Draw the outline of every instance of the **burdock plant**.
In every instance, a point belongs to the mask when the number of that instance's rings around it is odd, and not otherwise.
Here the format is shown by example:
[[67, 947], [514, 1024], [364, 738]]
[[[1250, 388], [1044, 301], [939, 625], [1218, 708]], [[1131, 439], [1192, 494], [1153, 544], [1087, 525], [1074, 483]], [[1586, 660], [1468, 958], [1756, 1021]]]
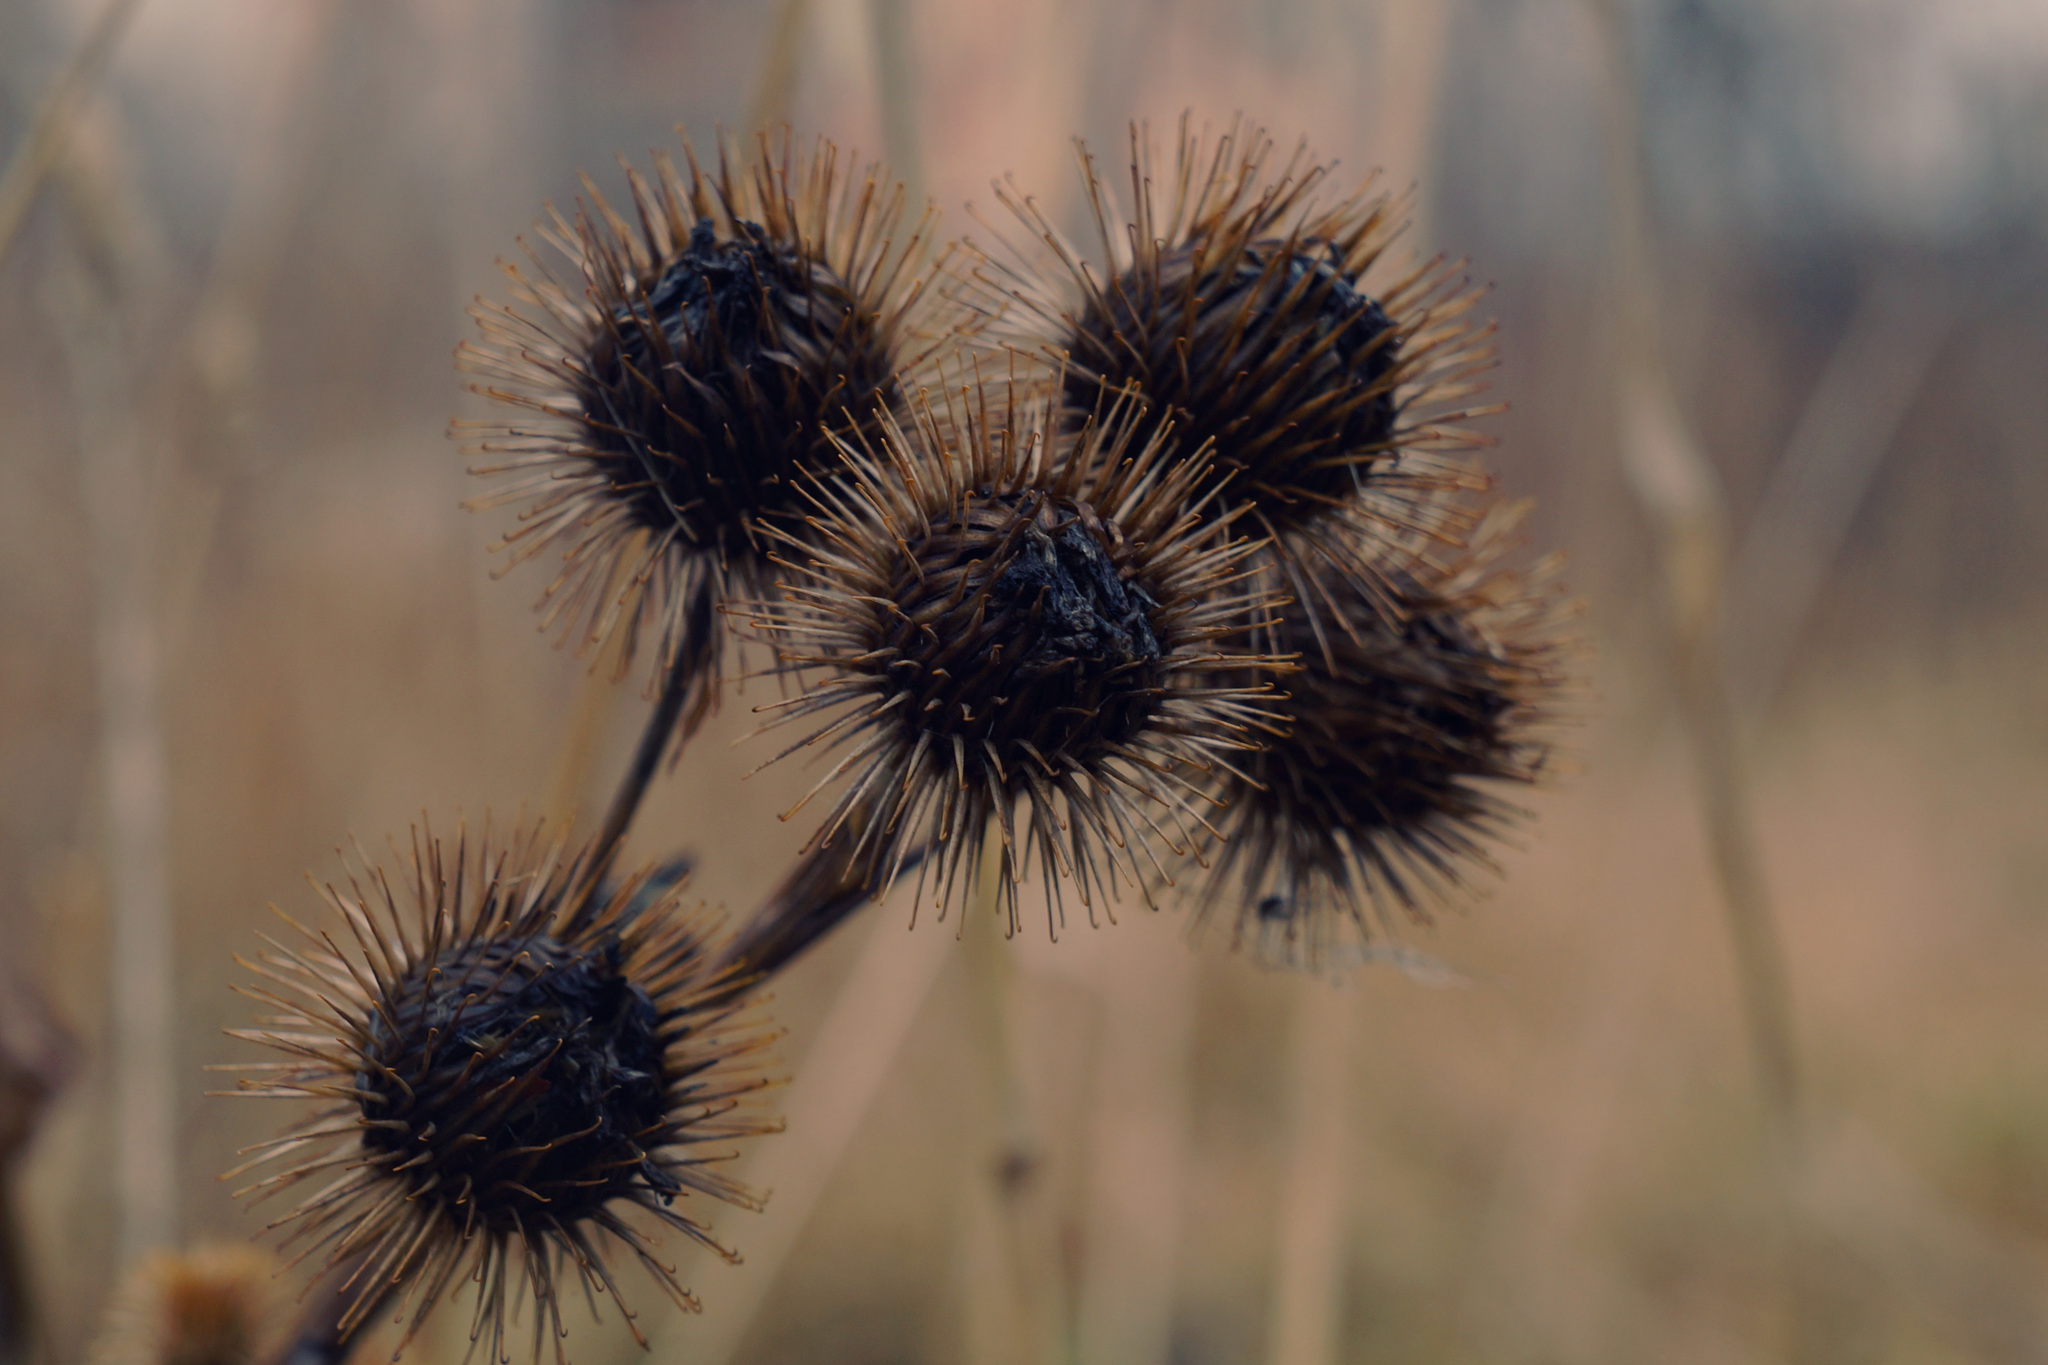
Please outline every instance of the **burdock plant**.
[[[1071, 892], [1094, 924], [1124, 895], [1157, 906], [1175, 884], [1282, 961], [1326, 966], [1341, 935], [1458, 878], [1510, 812], [1494, 788], [1535, 779], [1549, 763], [1540, 728], [1559, 680], [1549, 580], [1502, 567], [1508, 518], [1490, 519], [1468, 543], [1467, 400], [1491, 355], [1462, 280], [1438, 263], [1389, 272], [1397, 209], [1368, 188], [1322, 203], [1329, 170], [1301, 153], [1276, 167], [1265, 135], [1247, 127], [1207, 147], [1182, 129], [1171, 193], [1154, 205], [1148, 145], [1134, 133], [1134, 220], [1122, 219], [1082, 153], [1100, 251], [1073, 251], [1021, 194], [1003, 193], [1047, 252], [981, 258], [943, 294], [926, 291], [928, 215], [904, 234], [902, 191], [844, 171], [830, 143], [800, 157], [788, 137], [630, 179], [630, 220], [597, 195], [542, 229], [554, 252], [510, 268], [514, 302], [484, 306], [462, 363], [513, 416], [467, 428], [476, 471], [499, 480], [478, 504], [517, 507], [506, 563], [559, 554], [542, 615], [581, 647], [614, 641], [621, 670], [653, 639], [659, 699], [597, 837], [580, 845], [524, 827], [503, 843], [419, 832], [387, 871], [364, 857], [323, 896], [340, 929], [300, 925], [248, 965], [270, 1017], [238, 1035], [279, 1051], [234, 1092], [312, 1102], [316, 1112], [253, 1151], [251, 1199], [290, 1201], [272, 1225], [326, 1287], [299, 1327], [295, 1361], [338, 1361], [374, 1313], [394, 1311], [408, 1340], [460, 1281], [475, 1285], [471, 1338], [501, 1360], [520, 1312], [562, 1360], [563, 1294], [623, 1301], [613, 1261], [637, 1259], [676, 1304], [697, 1304], [655, 1245], [664, 1230], [725, 1253], [699, 1201], [759, 1205], [721, 1163], [775, 1124], [757, 1108], [769, 1031], [748, 1012], [753, 991], [853, 910], [916, 870], [919, 902], [948, 915], [971, 895], [991, 898], [1017, 930], [1020, 883], [1037, 878], [1055, 937]], [[821, 811], [811, 844], [765, 907], [735, 934], [689, 904], [668, 869], [620, 877], [615, 858], [655, 771], [718, 703], [727, 624], [765, 645], [784, 688], [761, 727], [826, 768], [796, 808]], [[928, 357], [954, 339], [972, 352], [950, 388]]]
[[702, 169], [686, 143], [687, 175], [658, 154], [651, 180], [629, 169], [632, 219], [617, 214], [593, 186], [573, 217], [554, 214], [526, 266], [506, 264], [514, 301], [475, 309], [483, 340], [459, 352], [483, 394], [516, 412], [508, 419], [466, 425], [476, 473], [500, 480], [474, 507], [516, 506], [519, 520], [503, 537], [507, 568], [551, 550], [562, 564], [541, 598], [542, 623], [587, 646], [622, 631], [621, 669], [652, 633], [682, 738], [716, 705], [725, 634], [715, 608], [733, 592], [757, 597], [771, 581], [767, 528], [803, 509], [796, 491], [806, 477], [833, 469], [832, 430], [877, 434], [879, 414], [902, 406], [899, 375], [919, 362], [927, 243], [935, 211], [906, 225], [903, 193], [877, 165], [853, 172], [828, 141], [802, 156], [787, 133], [747, 154], [721, 140], [715, 170]]
[[1154, 421], [1173, 426], [1181, 455], [1207, 447], [1211, 459], [1190, 490], [1200, 498], [1220, 489], [1269, 543], [1296, 599], [1315, 612], [1303, 566], [1321, 562], [1372, 591], [1385, 576], [1391, 550], [1419, 527], [1441, 538], [1459, 531], [1441, 489], [1473, 483], [1471, 472], [1449, 457], [1485, 443], [1462, 423], [1483, 411], [1468, 404], [1493, 360], [1489, 328], [1473, 320], [1479, 292], [1441, 258], [1399, 271], [1386, 259], [1402, 225], [1399, 204], [1368, 181], [1347, 193], [1329, 194], [1333, 170], [1300, 148], [1282, 163], [1264, 130], [1238, 122], [1212, 143], [1196, 136], [1182, 119], [1170, 181], [1157, 193], [1149, 133], [1132, 128], [1128, 219], [1083, 144], [1076, 143], [1094, 236], [1086, 248], [1066, 240], [1029, 195], [1008, 182], [995, 192], [1029, 236], [1013, 244], [992, 224], [999, 248], [976, 255], [954, 292], [985, 317], [987, 341], [1052, 360], [1069, 413], [1092, 411], [1102, 393], [1136, 388], [1154, 408]]
[[874, 447], [842, 446], [849, 480], [811, 484], [815, 512], [807, 535], [783, 534], [789, 577], [782, 602], [754, 613], [797, 682], [795, 696], [767, 707], [770, 728], [811, 727], [777, 757], [812, 748], [841, 751], [805, 802], [843, 775], [847, 779], [821, 822], [816, 843], [847, 842], [841, 858], [879, 892], [911, 861], [942, 911], [975, 876], [991, 819], [1010, 921], [1016, 923], [1016, 884], [1036, 867], [1056, 934], [1061, 884], [1070, 879], [1088, 911], [1128, 887], [1149, 899], [1148, 878], [1172, 879], [1156, 848], [1183, 856], [1209, 824], [1207, 778], [1254, 749], [1253, 727], [1275, 723], [1270, 673], [1283, 662], [1223, 644], [1270, 603], [1243, 568], [1252, 546], [1195, 490], [1207, 474], [1206, 458], [1166, 459], [1168, 433], [1127, 403], [1110, 404], [1063, 439], [1053, 407], [1022, 402], [1018, 384], [969, 385], [943, 410], [924, 405], [908, 429], [890, 421]]
[[530, 1300], [535, 1354], [546, 1335], [562, 1359], [562, 1293], [610, 1296], [644, 1345], [606, 1254], [618, 1248], [643, 1264], [673, 1301], [693, 1310], [698, 1303], [657, 1254], [653, 1228], [666, 1227], [731, 1257], [702, 1220], [677, 1205], [695, 1194], [752, 1209], [760, 1200], [721, 1171], [734, 1142], [775, 1128], [751, 1103], [769, 1081], [758, 1065], [771, 1034], [734, 1003], [737, 985], [718, 963], [718, 924], [683, 901], [679, 885], [641, 898], [642, 876], [605, 888], [592, 881], [593, 848], [573, 851], [529, 827], [502, 845], [460, 834], [450, 847], [421, 829], [397, 870], [371, 866], [359, 851], [343, 885], [319, 888], [341, 932], [284, 918], [297, 942], [264, 939], [269, 950], [243, 964], [261, 979], [244, 992], [276, 1011], [261, 1027], [233, 1034], [286, 1053], [287, 1061], [224, 1068], [254, 1073], [233, 1094], [317, 1101], [317, 1111], [259, 1148], [244, 1169], [282, 1165], [237, 1193], [263, 1198], [311, 1185], [277, 1220], [286, 1247], [339, 1275], [341, 1341], [388, 1301], [397, 1305], [409, 1340], [447, 1290], [465, 1278], [478, 1286], [472, 1338], [502, 1360], [509, 1313]]
[[1558, 586], [1556, 558], [1520, 570], [1505, 562], [1528, 504], [1491, 507], [1467, 545], [1442, 558], [1416, 556], [1376, 595], [1344, 582], [1317, 585], [1343, 626], [1318, 640], [1301, 610], [1283, 610], [1263, 637], [1301, 660], [1289, 679], [1288, 725], [1224, 778], [1219, 795], [1229, 814], [1213, 877], [1203, 889], [1198, 916], [1229, 915], [1233, 942], [1273, 964], [1319, 969], [1337, 966], [1401, 914], [1417, 915], [1491, 861], [1487, 849], [1520, 812], [1505, 793], [1540, 780], [1551, 768], [1571, 609]]

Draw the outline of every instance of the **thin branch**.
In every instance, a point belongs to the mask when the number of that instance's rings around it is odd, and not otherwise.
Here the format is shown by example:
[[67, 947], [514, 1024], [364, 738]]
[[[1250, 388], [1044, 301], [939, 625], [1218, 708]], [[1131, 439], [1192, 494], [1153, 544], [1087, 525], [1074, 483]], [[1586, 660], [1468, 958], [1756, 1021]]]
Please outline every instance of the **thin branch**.
[[61, 155], [73, 115], [83, 97], [97, 83], [141, 0], [108, 0], [88, 33], [59, 74], [36, 111], [26, 137], [0, 175], [0, 259], [4, 256], [33, 204], [42, 183]]
[[1953, 287], [1907, 272], [1887, 272], [1872, 284], [1818, 380], [1730, 566], [1724, 629], [1729, 694], [1737, 716], [1758, 716], [1770, 707], [1803, 627], [1866, 493], [1960, 315], [1962, 301]]
[[1672, 680], [1692, 756], [1709, 848], [1726, 915], [1760, 1089], [1782, 1158], [1789, 1155], [1797, 1124], [1799, 1097], [1789, 980], [1735, 749], [1719, 651], [1719, 624], [1725, 576], [1725, 513], [1717, 477], [1686, 426], [1674, 394], [1662, 340], [1637, 82], [1629, 26], [1619, 0], [1590, 0], [1589, 6], [1607, 43], [1609, 102], [1607, 157], [1617, 296], [1618, 400], [1624, 473], [1654, 532], [1664, 579]]
[[590, 868], [589, 885], [594, 888], [610, 868], [669, 746], [693, 683], [703, 666], [705, 651], [712, 646], [712, 597], [700, 591], [693, 600], [660, 694], [636, 748], [635, 754], [616, 792], [596, 842], [596, 853]]
[[749, 109], [747, 125], [748, 130], [772, 130], [789, 121], [794, 103], [794, 93], [802, 42], [811, 9], [811, 0], [779, 0], [767, 50], [754, 100]]
[[884, 145], [893, 174], [904, 184], [908, 203], [923, 202], [921, 144], [918, 111], [918, 75], [910, 41], [907, 0], [870, 0], [874, 30], [874, 51]]

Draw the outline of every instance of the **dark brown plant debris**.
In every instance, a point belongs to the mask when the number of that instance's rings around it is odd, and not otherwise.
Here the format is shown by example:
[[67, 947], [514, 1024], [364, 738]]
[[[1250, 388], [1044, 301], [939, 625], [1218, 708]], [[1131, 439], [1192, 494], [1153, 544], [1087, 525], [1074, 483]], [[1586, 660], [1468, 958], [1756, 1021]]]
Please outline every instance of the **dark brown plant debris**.
[[1317, 584], [1345, 627], [1319, 639], [1298, 606], [1281, 611], [1271, 633], [1279, 649], [1300, 656], [1301, 670], [1289, 676], [1288, 729], [1273, 734], [1223, 782], [1227, 837], [1199, 905], [1202, 920], [1220, 912], [1233, 916], [1233, 942], [1270, 962], [1318, 969], [1338, 965], [1383, 932], [1389, 909], [1421, 916], [1430, 896], [1455, 889], [1473, 867], [1492, 867], [1486, 846], [1520, 814], [1500, 789], [1541, 780], [1554, 764], [1551, 733], [1564, 680], [1565, 626], [1573, 612], [1556, 585], [1557, 559], [1518, 571], [1503, 564], [1528, 504], [1495, 506], [1480, 523], [1469, 547], [1439, 563], [1419, 558], [1391, 586], [1396, 609], [1351, 585]]
[[1203, 459], [1165, 461], [1161, 437], [1139, 440], [1136, 410], [1117, 404], [1065, 441], [1049, 406], [1022, 402], [1014, 385], [1003, 408], [984, 407], [993, 384], [969, 386], [949, 408], [924, 407], [907, 431], [892, 424], [878, 445], [846, 448], [849, 479], [815, 484], [812, 534], [787, 536], [785, 601], [754, 612], [798, 686], [767, 726], [816, 726], [777, 757], [812, 749], [840, 754], [801, 805], [843, 778], [813, 845], [849, 841], [843, 863], [879, 894], [911, 860], [942, 912], [975, 881], [989, 821], [999, 828], [1001, 898], [1015, 927], [1017, 882], [1035, 869], [1044, 880], [1049, 924], [1058, 933], [1061, 881], [1071, 878], [1092, 919], [1097, 901], [1168, 874], [1154, 847], [1183, 853], [1209, 824], [1207, 787], [1246, 750], [1250, 725], [1270, 717], [1273, 661], [1217, 645], [1265, 607], [1266, 595], [1243, 580], [1250, 543], [1229, 539], [1228, 521], [1192, 493], [1207, 468]]
[[1441, 258], [1400, 271], [1386, 260], [1402, 223], [1400, 204], [1368, 182], [1337, 198], [1325, 195], [1334, 166], [1312, 160], [1304, 146], [1280, 163], [1264, 130], [1238, 123], [1212, 144], [1194, 135], [1182, 119], [1171, 181], [1156, 195], [1150, 134], [1134, 126], [1131, 135], [1131, 218], [1125, 217], [1084, 146], [1077, 144], [1095, 236], [1085, 247], [1066, 241], [1032, 199], [1008, 182], [995, 191], [1030, 236], [978, 257], [955, 293], [986, 318], [986, 339], [1056, 360], [1070, 421], [1094, 409], [1105, 392], [1140, 390], [1184, 456], [1207, 445], [1213, 457], [1190, 491], [1199, 498], [1219, 489], [1248, 512], [1247, 530], [1269, 538], [1295, 579], [1299, 560], [1318, 561], [1374, 591], [1392, 566], [1356, 551], [1362, 525], [1453, 538], [1461, 531], [1441, 490], [1481, 483], [1453, 454], [1487, 443], [1461, 423], [1490, 410], [1468, 406], [1493, 362], [1492, 328], [1473, 319], [1480, 292]]
[[518, 415], [465, 427], [476, 473], [505, 480], [471, 506], [519, 508], [501, 571], [551, 550], [564, 562], [541, 598], [542, 624], [585, 646], [622, 630], [622, 671], [650, 632], [662, 661], [690, 691], [677, 734], [686, 738], [716, 705], [725, 633], [715, 608], [732, 593], [758, 597], [771, 579], [763, 525], [803, 510], [797, 484], [838, 468], [826, 433], [840, 427], [874, 437], [880, 410], [901, 405], [897, 373], [918, 363], [929, 343], [918, 336], [933, 209], [906, 231], [903, 190], [878, 165], [850, 174], [829, 141], [801, 156], [788, 133], [746, 155], [722, 141], [715, 170], [701, 169], [686, 142], [687, 174], [658, 154], [651, 180], [628, 167], [633, 217], [617, 214], [592, 185], [572, 219], [556, 213], [538, 230], [554, 254], [528, 246], [528, 265], [505, 264], [514, 302], [475, 309], [483, 340], [460, 348], [459, 363], [483, 379], [475, 388]]
[[263, 1200], [311, 1182], [312, 1190], [269, 1226], [286, 1229], [282, 1248], [342, 1277], [344, 1339], [384, 1305], [393, 1303], [410, 1339], [439, 1300], [465, 1278], [478, 1286], [471, 1339], [504, 1360], [507, 1317], [530, 1307], [535, 1357], [547, 1337], [562, 1360], [562, 1294], [612, 1297], [644, 1347], [606, 1256], [623, 1247], [675, 1302], [694, 1311], [698, 1303], [659, 1256], [652, 1227], [665, 1226], [734, 1260], [702, 1221], [675, 1206], [694, 1193], [753, 1209], [761, 1200], [720, 1171], [734, 1141], [776, 1129], [751, 1103], [769, 1081], [759, 1068], [771, 1034], [734, 1004], [738, 984], [718, 962], [721, 929], [673, 885], [642, 905], [648, 873], [623, 880], [601, 899], [589, 892], [590, 850], [574, 853], [529, 827], [502, 845], [460, 834], [450, 847], [420, 830], [395, 874], [371, 865], [360, 849], [343, 885], [319, 888], [346, 937], [290, 921], [297, 944], [275, 941], [247, 967], [262, 979], [244, 992], [279, 1012], [232, 1034], [285, 1052], [288, 1061], [223, 1068], [253, 1073], [234, 1094], [317, 1101], [321, 1108], [260, 1147], [244, 1167], [285, 1166], [237, 1193]]

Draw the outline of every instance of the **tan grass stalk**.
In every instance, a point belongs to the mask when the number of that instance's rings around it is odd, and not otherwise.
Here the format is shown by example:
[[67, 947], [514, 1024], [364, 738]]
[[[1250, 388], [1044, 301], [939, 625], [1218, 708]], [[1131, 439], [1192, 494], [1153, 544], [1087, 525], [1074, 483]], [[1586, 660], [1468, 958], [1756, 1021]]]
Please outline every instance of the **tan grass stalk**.
[[262, 101], [251, 114], [255, 132], [238, 166], [185, 339], [189, 380], [197, 399], [195, 417], [180, 441], [188, 487], [164, 548], [162, 633], [166, 657], [176, 660], [193, 625], [231, 480], [249, 467], [256, 391], [263, 355], [262, 311], [282, 268], [316, 156], [309, 154], [328, 68], [329, 36], [340, 0], [314, 0], [279, 11], [284, 30], [266, 54], [270, 69]]
[[1350, 1116], [1354, 1089], [1350, 1066], [1358, 1020], [1357, 991], [1308, 980], [1297, 985], [1287, 1053], [1287, 1137], [1265, 1365], [1333, 1365], [1341, 1359], [1344, 1255], [1350, 1174], [1355, 1162]]
[[1086, 1137], [1089, 1168], [1084, 1176], [1083, 1257], [1076, 1308], [1077, 1359], [1084, 1365], [1164, 1365], [1169, 1360], [1181, 1224], [1180, 1214], [1189, 1140], [1190, 1067], [1194, 1040], [1198, 957], [1172, 943], [1172, 926], [1135, 909], [1095, 941], [1094, 984], [1101, 997], [1102, 1025], [1094, 1067], [1092, 1114]]
[[60, 158], [78, 105], [99, 79], [141, 0], [108, 0], [38, 106], [25, 138], [0, 174], [0, 259], [4, 256], [31, 207], [43, 181]]
[[877, 89], [885, 155], [906, 188], [906, 200], [911, 203], [921, 202], [924, 196], [918, 104], [919, 82], [909, 25], [908, 0], [868, 0], [873, 26]]
[[174, 945], [167, 845], [168, 766], [161, 708], [161, 650], [156, 608], [158, 525], [154, 510], [160, 482], [157, 454], [134, 410], [137, 387], [131, 352], [132, 301], [89, 277], [85, 266], [73, 260], [52, 277], [53, 305], [72, 375], [81, 484], [93, 565], [104, 837], [111, 906], [109, 980], [115, 1157], [113, 1186], [123, 1264], [174, 1239], [177, 1209]]
[[1730, 700], [1737, 717], [1760, 718], [1777, 692], [1796, 642], [1856, 513], [1935, 361], [1959, 321], [1961, 301], [1953, 287], [1909, 272], [1893, 272], [1873, 281], [1821, 373], [1729, 566], [1723, 633]]
[[769, 43], [753, 100], [750, 104], [744, 131], [772, 130], [791, 120], [803, 39], [808, 29], [812, 0], [779, 0], [770, 33]]
[[[900, 1049], [955, 939], [942, 925], [904, 932], [906, 897], [876, 908], [860, 952], [842, 982], [780, 1104], [786, 1131], [772, 1143], [763, 1143], [735, 1176], [770, 1194], [763, 1212], [734, 1233], [743, 1261], [733, 1268], [720, 1267], [717, 1297], [707, 1299], [703, 1315], [660, 1329], [655, 1358], [686, 1357], [697, 1365], [727, 1365], [737, 1354]], [[686, 1251], [679, 1275], [687, 1285], [709, 1258]]]
[[1013, 948], [999, 928], [1002, 901], [996, 880], [1001, 874], [1000, 827], [991, 821], [974, 893], [961, 924], [976, 1065], [991, 1103], [986, 1111], [993, 1122], [980, 1125], [968, 1143], [964, 1218], [969, 1232], [964, 1281], [970, 1365], [1057, 1365], [1061, 1317], [1056, 1293], [1057, 1233], [1043, 1218], [1040, 1140], [1016, 1060], [1019, 998]]
[[1664, 582], [1671, 680], [1691, 755], [1711, 857], [1727, 918], [1759, 1086], [1781, 1155], [1789, 1155], [1799, 1104], [1790, 986], [1777, 925], [1766, 886], [1722, 678], [1719, 631], [1726, 563], [1725, 511], [1716, 475], [1687, 428], [1673, 391], [1661, 334], [1637, 89], [1628, 19], [1619, 0], [1588, 0], [1607, 47], [1609, 111], [1606, 161], [1617, 309], [1617, 404], [1624, 475], [1652, 527]]

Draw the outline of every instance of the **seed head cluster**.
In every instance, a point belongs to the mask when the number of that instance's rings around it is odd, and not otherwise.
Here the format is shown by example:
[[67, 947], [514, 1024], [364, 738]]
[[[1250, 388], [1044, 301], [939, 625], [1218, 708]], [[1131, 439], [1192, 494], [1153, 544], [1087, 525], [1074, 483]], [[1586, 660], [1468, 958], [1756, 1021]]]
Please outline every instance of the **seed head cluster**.
[[321, 1101], [321, 1111], [258, 1148], [246, 1167], [285, 1164], [239, 1193], [266, 1198], [310, 1184], [314, 1187], [271, 1225], [288, 1230], [283, 1245], [343, 1276], [344, 1335], [392, 1303], [412, 1337], [441, 1296], [465, 1277], [478, 1285], [472, 1338], [502, 1360], [509, 1312], [530, 1297], [535, 1355], [548, 1337], [562, 1359], [561, 1295], [571, 1288], [624, 1303], [605, 1250], [627, 1250], [679, 1305], [697, 1304], [659, 1256], [650, 1226], [664, 1226], [725, 1253], [704, 1222], [676, 1206], [693, 1193], [753, 1209], [759, 1199], [718, 1170], [733, 1142], [774, 1128], [750, 1104], [766, 1083], [758, 1059], [771, 1035], [735, 1011], [735, 984], [719, 966], [716, 925], [681, 902], [679, 886], [643, 898], [644, 875], [603, 890], [591, 883], [589, 853], [576, 854], [528, 829], [501, 846], [460, 836], [451, 848], [417, 831], [409, 857], [395, 876], [359, 857], [344, 886], [321, 889], [345, 934], [293, 925], [298, 944], [275, 942], [249, 967], [262, 981], [245, 992], [279, 1012], [242, 1036], [286, 1053], [288, 1061], [238, 1069], [256, 1073], [232, 1093]]
[[1046, 886], [1049, 920], [1057, 932], [1059, 883], [1070, 878], [1089, 911], [1127, 884], [1144, 894], [1148, 874], [1171, 878], [1155, 847], [1183, 857], [1208, 823], [1200, 778], [1248, 750], [1251, 725], [1271, 723], [1273, 659], [1218, 648], [1237, 620], [1267, 606], [1240, 569], [1250, 549], [1195, 490], [1207, 471], [1204, 459], [1165, 461], [1163, 436], [1137, 441], [1138, 411], [1116, 404], [1063, 442], [1050, 404], [980, 407], [984, 386], [964, 388], [951, 410], [924, 409], [909, 430], [890, 425], [877, 449], [846, 448], [845, 483], [816, 482], [813, 537], [790, 537], [785, 603], [763, 606], [756, 619], [799, 679], [799, 694], [775, 708], [771, 728], [810, 721], [816, 727], [783, 753], [821, 746], [844, 750], [818, 788], [848, 778], [820, 826], [819, 845], [847, 838], [868, 882], [879, 891], [913, 855], [942, 910], [975, 879], [985, 824], [995, 820], [1005, 902], [1015, 923], [1015, 883], [1036, 865]]
[[[769, 1033], [750, 1011], [756, 985], [914, 869], [920, 905], [1000, 909], [1015, 932], [1022, 883], [1037, 880], [1055, 937], [1075, 895], [1093, 924], [1126, 895], [1156, 906], [1170, 887], [1264, 960], [1322, 971], [1463, 880], [1517, 813], [1502, 790], [1546, 775], [1566, 658], [1553, 565], [1514, 566], [1517, 512], [1488, 503], [1469, 419], [1493, 351], [1474, 288], [1442, 260], [1396, 266], [1401, 205], [1371, 185], [1333, 192], [1333, 168], [1242, 123], [1210, 141], [1185, 122], [1157, 195], [1149, 136], [1133, 129], [1129, 217], [1080, 149], [1094, 241], [1077, 249], [1013, 183], [997, 188], [1025, 240], [937, 256], [877, 167], [850, 174], [829, 142], [800, 156], [790, 136], [628, 175], [629, 214], [597, 194], [550, 220], [460, 361], [508, 416], [466, 427], [475, 471], [497, 481], [473, 506], [516, 508], [502, 567], [555, 554], [541, 619], [584, 648], [613, 644], [621, 672], [652, 648], [660, 698], [595, 841], [577, 850], [526, 827], [504, 843], [418, 834], [387, 870], [364, 857], [322, 894], [341, 929], [302, 927], [247, 964], [270, 1015], [237, 1035], [277, 1050], [234, 1093], [311, 1102], [313, 1114], [252, 1151], [251, 1200], [289, 1203], [271, 1226], [338, 1291], [340, 1338], [388, 1311], [410, 1337], [462, 1281], [475, 1286], [471, 1339], [503, 1363], [515, 1325], [564, 1360], [563, 1294], [623, 1301], [612, 1261], [637, 1259], [676, 1304], [697, 1305], [656, 1245], [661, 1229], [726, 1254], [693, 1196], [758, 1208], [720, 1163], [775, 1125], [756, 1109]], [[783, 818], [818, 811], [811, 841], [761, 914], [734, 936], [682, 899], [679, 859], [619, 881], [611, 869], [656, 768], [709, 716], [727, 679], [726, 635], [765, 645], [782, 697], [756, 707], [784, 758], [811, 754], [823, 772]]]
[[756, 595], [768, 583], [766, 526], [800, 509], [796, 485], [835, 463], [827, 433], [838, 427], [874, 433], [878, 414], [901, 405], [899, 375], [922, 358], [917, 329], [931, 212], [905, 232], [904, 196], [879, 167], [848, 174], [830, 142], [799, 156], [787, 134], [747, 155], [721, 142], [715, 170], [702, 170], [686, 143], [687, 175], [658, 155], [651, 180], [629, 169], [633, 218], [615, 212], [593, 186], [572, 218], [556, 214], [541, 230], [559, 259], [534, 250], [527, 266], [506, 265], [514, 302], [477, 308], [482, 340], [460, 352], [480, 391], [519, 415], [468, 427], [475, 472], [502, 480], [473, 506], [517, 506], [519, 521], [503, 538], [508, 567], [552, 549], [563, 565], [542, 596], [542, 622], [587, 645], [623, 630], [622, 668], [648, 633], [658, 636], [658, 655], [691, 689], [678, 734], [686, 738], [716, 704], [725, 635], [715, 609], [736, 588]]

